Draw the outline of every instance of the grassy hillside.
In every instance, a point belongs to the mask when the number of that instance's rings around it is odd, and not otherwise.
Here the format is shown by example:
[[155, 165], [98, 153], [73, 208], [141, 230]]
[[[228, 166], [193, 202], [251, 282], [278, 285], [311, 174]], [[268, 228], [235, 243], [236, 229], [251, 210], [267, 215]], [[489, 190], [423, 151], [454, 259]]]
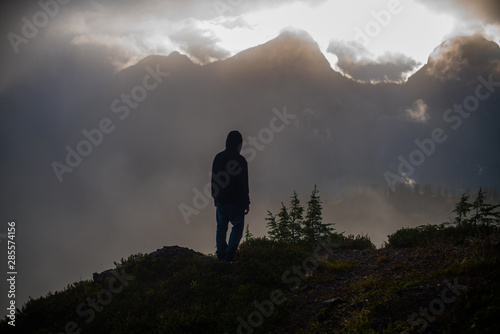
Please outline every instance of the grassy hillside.
[[[217, 261], [214, 257], [176, 246], [166, 247], [148, 255], [134, 255], [116, 265], [116, 269], [93, 275], [94, 279], [73, 283], [64, 290], [27, 302], [17, 314], [15, 332], [29, 333], [292, 333], [399, 333], [403, 332], [430, 333], [497, 333], [500, 327], [500, 272], [499, 268], [500, 240], [497, 228], [453, 231], [442, 228], [421, 228], [408, 234], [408, 229], [397, 231], [389, 237], [389, 242], [384, 249], [375, 249], [367, 237], [334, 235], [328, 240], [324, 239], [313, 242], [284, 243], [261, 238], [253, 238], [242, 243], [234, 265]], [[14, 332], [6, 318], [0, 325], [1, 333]]]

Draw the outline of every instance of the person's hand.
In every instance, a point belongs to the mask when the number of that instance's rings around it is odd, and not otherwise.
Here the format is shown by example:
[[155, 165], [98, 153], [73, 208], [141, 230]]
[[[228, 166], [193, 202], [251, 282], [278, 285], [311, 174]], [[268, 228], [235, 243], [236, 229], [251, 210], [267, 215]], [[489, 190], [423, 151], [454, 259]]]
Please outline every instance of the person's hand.
[[244, 214], [247, 215], [249, 211], [249, 207], [245, 209], [244, 210]]

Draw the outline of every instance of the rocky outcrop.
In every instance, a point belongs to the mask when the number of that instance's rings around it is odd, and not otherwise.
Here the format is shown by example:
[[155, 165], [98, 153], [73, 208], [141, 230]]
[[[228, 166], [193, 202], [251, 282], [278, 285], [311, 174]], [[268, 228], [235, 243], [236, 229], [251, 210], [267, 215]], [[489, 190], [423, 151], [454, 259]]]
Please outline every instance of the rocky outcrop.
[[[179, 257], [188, 256], [195, 256], [208, 259], [212, 259], [211, 258], [201, 253], [188, 248], [182, 247], [176, 245], [174, 246], [165, 246], [155, 251], [148, 254], [144, 255], [147, 260], [152, 262], [161, 261], [173, 261]], [[104, 282], [108, 277], [110, 277], [115, 269], [109, 269], [99, 273], [93, 273], [93, 282], [96, 284], [100, 284]], [[133, 265], [135, 261], [128, 261], [120, 268], [125, 271], [132, 265]]]

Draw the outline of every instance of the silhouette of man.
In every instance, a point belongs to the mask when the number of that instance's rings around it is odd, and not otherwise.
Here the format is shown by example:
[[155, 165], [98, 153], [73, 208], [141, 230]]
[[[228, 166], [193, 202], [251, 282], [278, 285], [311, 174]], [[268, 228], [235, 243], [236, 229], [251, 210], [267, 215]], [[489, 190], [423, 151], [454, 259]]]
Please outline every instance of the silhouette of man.
[[[216, 218], [217, 222], [216, 243], [217, 248], [216, 252], [218, 259], [233, 262], [235, 254], [242, 237], [244, 228], [244, 217], [249, 211], [249, 205], [248, 168], [246, 159], [240, 153], [243, 141], [241, 133], [237, 131], [231, 131], [228, 135], [226, 141], [226, 149], [215, 156], [212, 167], [211, 190], [216, 208]], [[233, 224], [228, 243], [226, 243], [226, 238], [229, 222]]]

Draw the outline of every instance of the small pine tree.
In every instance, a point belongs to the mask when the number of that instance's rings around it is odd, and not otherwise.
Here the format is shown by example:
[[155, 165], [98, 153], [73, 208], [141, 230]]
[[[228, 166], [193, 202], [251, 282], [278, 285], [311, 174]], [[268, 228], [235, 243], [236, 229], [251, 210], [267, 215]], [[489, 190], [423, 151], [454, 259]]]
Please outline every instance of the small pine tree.
[[483, 188], [479, 188], [476, 198], [472, 204], [472, 208], [474, 212], [472, 217], [471, 220], [474, 225], [476, 225], [482, 221], [481, 208], [484, 208], [483, 207], [485, 203], [485, 192], [481, 189]]
[[254, 236], [249, 230], [249, 226], [247, 223], [245, 231], [245, 241], [247, 241], [251, 240]]
[[464, 223], [468, 223], [468, 219], [467, 217], [473, 205], [468, 202], [470, 196], [463, 193], [459, 201], [456, 205], [454, 210], [452, 212], [456, 213], [458, 215], [455, 219], [455, 223], [459, 226]]
[[500, 205], [494, 205], [486, 203], [480, 209], [480, 213], [483, 224], [484, 223], [488, 226], [490, 226], [490, 224], [499, 224], [500, 222], [500, 212], [496, 211], [500, 206]]
[[493, 205], [486, 202], [486, 191], [480, 188], [477, 195], [476, 200], [472, 203], [472, 207], [474, 211], [474, 216], [473, 214], [472, 220], [474, 224], [483, 223], [489, 226], [492, 223], [496, 223], [500, 222], [500, 212], [495, 211], [500, 207], [500, 205]]
[[331, 234], [333, 228], [329, 227], [333, 224], [326, 224], [322, 223], [322, 208], [321, 204], [320, 197], [317, 195], [319, 191], [315, 185], [314, 189], [311, 195], [310, 199], [307, 203], [308, 206], [306, 216], [303, 225], [303, 234], [306, 239], [311, 240], [317, 240], [322, 237]]
[[278, 225], [276, 220], [276, 216], [274, 215], [269, 211], [268, 212], [268, 217], [264, 219], [268, 221], [266, 225], [268, 228], [269, 229], [268, 232], [271, 239], [271, 240], [275, 240], [277, 239], [279, 234], [278, 229]]
[[273, 215], [270, 211], [268, 211], [267, 226], [269, 229], [269, 233], [271, 240], [281, 241], [285, 242], [291, 239], [290, 235], [291, 235], [288, 227], [290, 219], [287, 209], [282, 202], [282, 207], [280, 211], [277, 215]]
[[289, 226], [291, 237], [291, 241], [295, 242], [299, 240], [302, 234], [302, 230], [301, 228], [303, 221], [303, 216], [304, 208], [300, 205], [300, 201], [298, 198], [298, 194], [294, 191], [293, 195], [291, 198], [290, 208], [289, 213], [290, 211], [289, 219], [290, 217]]
[[278, 235], [277, 240], [287, 242], [291, 240], [291, 232], [289, 227], [290, 223], [290, 216], [286, 207], [283, 202], [281, 204], [282, 206], [280, 211], [277, 216], [278, 216], [277, 227]]

